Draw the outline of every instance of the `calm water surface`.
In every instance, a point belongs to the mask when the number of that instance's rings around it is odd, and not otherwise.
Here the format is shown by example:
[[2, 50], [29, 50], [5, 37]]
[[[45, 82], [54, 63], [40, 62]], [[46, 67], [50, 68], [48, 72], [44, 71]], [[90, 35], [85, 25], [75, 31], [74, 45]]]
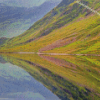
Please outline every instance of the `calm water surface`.
[[46, 55], [26, 54], [2, 54], [0, 57], [0, 100], [100, 100], [100, 57], [94, 56], [66, 56], [60, 55], [62, 56], [56, 55]]
[[0, 59], [0, 100], [61, 100], [49, 90], [43, 85], [36, 80], [27, 72], [21, 68], [15, 65], [11, 64], [12, 63], [5, 61], [1, 56]]

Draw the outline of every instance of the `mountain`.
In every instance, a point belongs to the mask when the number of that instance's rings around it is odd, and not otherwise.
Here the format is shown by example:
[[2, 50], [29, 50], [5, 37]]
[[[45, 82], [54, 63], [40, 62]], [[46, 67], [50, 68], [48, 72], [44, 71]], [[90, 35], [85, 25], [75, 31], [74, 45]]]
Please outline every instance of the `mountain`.
[[25, 31], [35, 22], [41, 18], [52, 9], [60, 2], [51, 2], [47, 1], [45, 2], [41, 5], [37, 7], [28, 8], [22, 7], [14, 7], [8, 6], [4, 4], [1, 3], [0, 6], [0, 37], [11, 37], [16, 36], [24, 32]]
[[[46, 52], [55, 53], [61, 53], [80, 54], [100, 54], [100, 16], [96, 13], [98, 12], [99, 14], [100, 10], [100, 1], [98, 0], [91, 0], [89, 1], [85, 0], [81, 0], [82, 5], [81, 3], [80, 5], [77, 1], [71, 0], [63, 0], [57, 7], [52, 10], [41, 19], [38, 21], [25, 32], [22, 34], [14, 38], [9, 39], [2, 47], [0, 51], [6, 52], [10, 51], [11, 52], [43, 52], [48, 53]], [[83, 8], [82, 4], [86, 5]], [[93, 9], [93, 11], [90, 10]], [[87, 9], [86, 7], [87, 5]]]

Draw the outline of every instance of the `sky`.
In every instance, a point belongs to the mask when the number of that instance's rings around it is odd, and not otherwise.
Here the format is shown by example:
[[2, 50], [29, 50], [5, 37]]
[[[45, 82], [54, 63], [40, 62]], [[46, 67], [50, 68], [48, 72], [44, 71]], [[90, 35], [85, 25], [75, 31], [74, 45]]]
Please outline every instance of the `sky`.
[[0, 0], [0, 3], [4, 3], [11, 6], [26, 7], [29, 7], [38, 6], [45, 2], [47, 0]]
[[45, 1], [49, 1], [53, 2], [62, 1], [60, 0], [0, 0], [0, 3], [3, 3], [8, 5], [11, 6], [23, 7], [27, 7], [30, 8], [28, 7], [38, 6], [45, 2]]

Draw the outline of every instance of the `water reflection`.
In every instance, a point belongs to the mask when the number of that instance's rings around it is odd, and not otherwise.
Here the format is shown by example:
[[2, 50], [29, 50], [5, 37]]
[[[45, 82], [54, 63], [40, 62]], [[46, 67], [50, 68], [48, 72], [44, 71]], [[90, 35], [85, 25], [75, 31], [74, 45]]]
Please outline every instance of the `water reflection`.
[[0, 63], [4, 63], [3, 64], [7, 63], [7, 61], [5, 61], [0, 55]]
[[50, 91], [40, 83], [37, 81], [28, 73], [26, 71], [19, 67], [10, 63], [9, 63], [6, 61], [1, 57], [0, 58], [0, 98], [3, 98], [0, 100], [3, 100], [5, 98], [8, 100], [59, 100], [59, 98]]
[[[56, 95], [52, 96], [51, 97], [50, 93], [46, 92], [46, 90], [41, 89], [41, 93], [39, 90], [40, 95], [42, 95], [39, 100], [42, 100], [42, 96], [47, 98], [44, 100], [49, 100], [47, 99], [54, 100], [60, 100], [58, 99], [65, 100], [99, 100], [100, 96], [100, 73], [100, 57], [96, 57], [88, 56], [90, 57], [84, 56], [59, 56], [41, 55], [23, 54], [7, 54], [2, 56], [4, 60], [5, 58], [6, 62], [10, 62], [13, 65], [15, 69], [14, 69], [10, 67], [11, 69], [10, 71], [7, 69], [9, 72], [13, 69], [15, 73], [20, 72], [20, 70], [14, 70], [16, 69], [20, 67], [20, 68], [23, 68], [21, 73], [25, 70], [28, 75], [24, 74], [26, 73], [19, 75], [21, 74], [16, 75], [18, 79], [16, 80], [23, 80], [24, 83], [21, 84], [27, 84], [27, 80], [28, 81], [28, 85], [30, 86], [32, 90], [37, 90], [39, 89], [37, 83], [35, 85], [34, 82], [29, 81], [34, 78], [34, 80], [40, 82], [39, 84], [41, 83], [48, 89], [54, 94]], [[29, 91], [26, 92], [22, 92], [24, 96], [32, 96], [31, 95], [30, 91]], [[32, 86], [35, 86], [34, 89], [32, 89]], [[9, 75], [12, 77], [13, 76], [13, 74]], [[27, 87], [23, 85], [23, 89], [25, 87]], [[36, 96], [36, 95], [37, 94], [33, 95]], [[25, 99], [27, 97], [23, 98]], [[22, 76], [25, 75], [24, 77]], [[30, 76], [31, 78], [28, 77]], [[19, 67], [17, 67], [18, 65]], [[19, 83], [21, 83], [20, 81]], [[19, 84], [18, 86], [20, 86]], [[58, 96], [59, 98], [57, 98]], [[31, 100], [30, 98], [29, 100]], [[34, 100], [33, 98], [32, 100]], [[36, 100], [38, 100], [37, 98]], [[20, 77], [21, 76], [23, 77]], [[36, 86], [37, 85], [37, 88]]]

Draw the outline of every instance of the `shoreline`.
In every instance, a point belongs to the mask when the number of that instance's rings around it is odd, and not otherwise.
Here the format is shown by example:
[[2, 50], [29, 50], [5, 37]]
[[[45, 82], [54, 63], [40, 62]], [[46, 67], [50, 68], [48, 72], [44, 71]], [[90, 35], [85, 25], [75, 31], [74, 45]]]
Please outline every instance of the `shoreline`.
[[36, 52], [0, 52], [0, 54], [8, 54], [6, 53], [11, 54], [32, 54], [45, 55], [61, 55], [64, 56], [62, 55], [69, 56], [69, 55], [76, 56], [100, 56], [100, 54], [73, 54], [61, 53], [48, 53]]

